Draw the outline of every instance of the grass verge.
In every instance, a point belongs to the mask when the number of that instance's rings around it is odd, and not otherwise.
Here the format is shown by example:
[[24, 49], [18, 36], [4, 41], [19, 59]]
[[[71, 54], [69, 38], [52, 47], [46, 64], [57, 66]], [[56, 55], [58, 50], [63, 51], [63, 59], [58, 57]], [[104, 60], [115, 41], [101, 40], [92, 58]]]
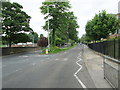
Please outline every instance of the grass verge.
[[[56, 47], [58, 46], [50, 47], [50, 52], [49, 50], [48, 54], [54, 54], [64, 51], [68, 50], [76, 46], [74, 44], [73, 46], [62, 48]], [[46, 54], [46, 49], [48, 48], [45, 48], [41, 51], [43, 52], [39, 54]]]

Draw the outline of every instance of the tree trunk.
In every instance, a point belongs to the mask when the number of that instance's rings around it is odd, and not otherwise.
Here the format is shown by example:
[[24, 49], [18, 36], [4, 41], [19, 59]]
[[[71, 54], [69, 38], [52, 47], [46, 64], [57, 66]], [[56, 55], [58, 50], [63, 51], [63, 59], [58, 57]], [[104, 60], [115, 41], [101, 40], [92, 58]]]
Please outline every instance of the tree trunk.
[[11, 47], [11, 38], [9, 38], [9, 47]]
[[52, 45], [55, 46], [55, 29], [53, 29], [52, 41]]

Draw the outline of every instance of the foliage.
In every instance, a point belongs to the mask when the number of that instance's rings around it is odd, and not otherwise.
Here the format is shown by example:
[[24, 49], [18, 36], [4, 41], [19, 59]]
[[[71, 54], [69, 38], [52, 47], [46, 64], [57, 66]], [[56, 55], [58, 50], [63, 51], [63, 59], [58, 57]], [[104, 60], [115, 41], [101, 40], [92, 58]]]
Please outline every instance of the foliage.
[[63, 43], [63, 42], [61, 38], [56, 38], [55, 41], [57, 46], [60, 45], [64, 44]]
[[43, 37], [45, 36], [42, 34], [40, 34], [40, 39]]
[[80, 37], [78, 40], [78, 43], [82, 42], [81, 41]]
[[35, 32], [31, 32], [33, 33], [29, 33], [28, 35], [30, 39], [30, 42], [33, 42], [33, 37], [34, 39], [34, 43], [37, 43], [39, 38], [38, 39], [38, 34]]
[[74, 40], [69, 39], [69, 44], [70, 42], [72, 47], [74, 44]]
[[20, 43], [25, 43], [29, 41], [30, 41], [30, 39], [28, 35], [24, 33], [17, 33], [19, 34], [15, 34], [10, 37], [13, 38], [13, 43], [17, 43], [15, 44]]
[[78, 35], [78, 31], [75, 29], [79, 27], [76, 20], [77, 19], [74, 15], [73, 12], [68, 12], [70, 13], [66, 13], [65, 16], [68, 18], [64, 18], [64, 23], [66, 24], [62, 24], [64, 25], [60, 27], [62, 27], [60, 31], [59, 29], [56, 33], [56, 36], [62, 39], [63, 40], [65, 40], [62, 42], [67, 43], [69, 42], [69, 39], [74, 40], [76, 43], [78, 39], [77, 33]]
[[85, 43], [86, 43], [90, 41], [90, 38], [85, 34], [81, 37], [80, 42]]
[[43, 47], [47, 47], [48, 45], [48, 39], [46, 37], [42, 37], [37, 43], [38, 46]]
[[[73, 40], [77, 40], [77, 35], [78, 31], [77, 33], [76, 28], [78, 28], [78, 25], [76, 21], [77, 18], [74, 16], [73, 12], [70, 12], [69, 10], [71, 7], [69, 3], [70, 2], [43, 2], [42, 7], [39, 9], [41, 9], [41, 13], [42, 13], [47, 16], [45, 16], [46, 22], [44, 27], [43, 25], [44, 30], [48, 30], [48, 18], [52, 18], [50, 19], [49, 20], [49, 28], [51, 31], [50, 35], [51, 37], [51, 41], [53, 42], [51, 42], [53, 46], [55, 45], [58, 45], [58, 39], [54, 39], [56, 38], [55, 37], [59, 38], [59, 40], [60, 42], [60, 39], [64, 41], [68, 42], [68, 40], [69, 38]], [[49, 9], [49, 14], [47, 10]], [[55, 43], [56, 40], [57, 40], [56, 44]]]
[[87, 22], [86, 27], [86, 36], [89, 37], [90, 40], [100, 40], [102, 38], [107, 38], [111, 32], [113, 35], [119, 27], [118, 26], [118, 21], [115, 15], [111, 14], [107, 14], [106, 11], [104, 11], [100, 12], [100, 13], [95, 15], [95, 17], [91, 20]]
[[[10, 48], [11, 46], [11, 44], [14, 40], [14, 38], [11, 38], [14, 36], [19, 34], [17, 33], [25, 32], [29, 32], [33, 30], [29, 27], [30, 16], [28, 16], [23, 10], [22, 12], [23, 7], [19, 4], [17, 3], [3, 2], [2, 3], [2, 28], [3, 32], [2, 32], [5, 36], [6, 37], [6, 41], [8, 41]], [[20, 39], [19, 37], [18, 39]]]

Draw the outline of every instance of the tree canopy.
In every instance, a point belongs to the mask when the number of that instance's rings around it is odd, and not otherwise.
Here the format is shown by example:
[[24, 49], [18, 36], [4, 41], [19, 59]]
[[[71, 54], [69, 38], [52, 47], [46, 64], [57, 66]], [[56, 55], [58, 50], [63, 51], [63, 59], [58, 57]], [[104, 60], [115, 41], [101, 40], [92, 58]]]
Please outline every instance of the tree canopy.
[[[43, 28], [44, 30], [48, 30], [48, 19], [49, 21], [49, 28], [51, 31], [51, 37], [52, 45], [56, 45], [55, 40], [57, 40], [57, 43], [59, 38], [59, 42], [61, 38], [61, 40], [66, 40], [66, 42], [69, 38], [75, 40], [76, 40], [77, 36], [77, 32], [78, 33], [76, 29], [77, 27], [78, 29], [78, 25], [76, 19], [76, 18], [73, 13], [74, 12], [70, 12], [69, 9], [71, 8], [71, 4], [70, 6], [69, 2], [43, 2], [41, 9], [40, 7], [41, 11], [41, 14], [42, 12], [45, 16], [46, 15], [44, 19], [46, 19], [45, 27], [44, 25]], [[56, 37], [57, 39], [55, 39]]]
[[108, 37], [110, 33], [114, 34], [118, 28], [118, 20], [115, 15], [111, 14], [107, 14], [105, 10], [104, 10], [98, 14], [96, 14], [94, 18], [91, 20], [87, 22], [86, 27], [86, 36], [90, 38], [90, 40], [100, 40], [102, 38], [107, 38]]
[[[17, 3], [3, 2], [2, 3], [2, 30], [3, 30], [2, 34], [5, 35], [7, 41], [9, 41], [9, 45], [11, 48], [11, 44], [14, 40], [14, 38], [12, 38], [13, 36], [18, 35], [18, 33], [28, 32], [32, 32], [32, 30], [29, 25], [29, 22], [31, 17], [28, 15], [23, 11], [22, 12], [23, 7], [19, 4]], [[20, 39], [19, 37], [18, 39]]]
[[33, 37], [34, 39], [34, 43], [37, 43], [39, 39], [38, 36], [39, 35], [35, 32], [31, 32], [33, 33], [29, 33], [28, 35], [30, 39], [30, 42], [33, 42]]

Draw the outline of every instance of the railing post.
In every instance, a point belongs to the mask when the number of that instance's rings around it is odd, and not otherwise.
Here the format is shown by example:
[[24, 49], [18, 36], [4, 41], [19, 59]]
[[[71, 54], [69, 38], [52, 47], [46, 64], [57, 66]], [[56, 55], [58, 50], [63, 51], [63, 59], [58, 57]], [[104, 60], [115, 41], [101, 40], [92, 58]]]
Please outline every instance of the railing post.
[[105, 78], [105, 57], [103, 55], [103, 66], [104, 76], [104, 80]]
[[[118, 64], [118, 90], [120, 90], [120, 64]], [[120, 39], [118, 39], [118, 60], [120, 60]]]
[[116, 55], [115, 44], [115, 38], [114, 40], [114, 59]]
[[118, 60], [120, 60], [120, 39], [118, 39]]

